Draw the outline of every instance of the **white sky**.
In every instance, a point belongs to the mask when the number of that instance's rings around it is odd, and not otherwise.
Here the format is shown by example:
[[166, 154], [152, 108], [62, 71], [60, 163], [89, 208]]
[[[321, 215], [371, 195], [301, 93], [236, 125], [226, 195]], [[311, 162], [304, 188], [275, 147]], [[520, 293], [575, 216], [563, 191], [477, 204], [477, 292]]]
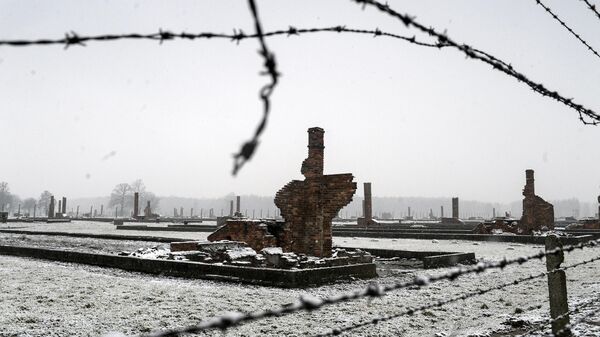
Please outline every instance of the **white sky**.
[[[271, 195], [291, 179], [300, 179], [300, 164], [306, 156], [307, 127], [318, 126], [325, 128], [325, 169], [327, 173], [353, 172], [362, 196], [362, 182], [371, 181], [376, 196], [459, 196], [463, 199], [503, 202], [520, 199], [526, 167], [536, 169], [536, 192], [548, 200], [573, 197], [592, 202], [600, 192], [599, 151], [600, 128], [581, 125], [575, 112], [556, 102], [533, 93], [529, 88], [477, 61], [469, 60], [455, 50], [424, 48], [388, 38], [326, 33], [301, 36], [270, 38], [267, 43], [276, 56], [282, 76], [272, 98], [272, 115], [258, 151], [236, 178], [231, 177], [232, 155], [252, 135], [263, 111], [257, 92], [269, 79], [257, 74], [263, 69], [256, 39], [237, 44], [224, 40], [167, 41], [161, 45], [152, 41], [90, 42], [86, 47], [39, 46], [35, 47], [0, 47], [0, 123], [2, 130], [0, 180], [8, 181], [13, 192], [23, 197], [38, 195], [43, 189], [71, 197], [107, 195], [115, 184], [141, 178], [150, 190], [160, 195], [217, 197], [229, 193]], [[600, 61], [532, 0], [474, 1], [411, 1], [387, 1], [393, 9], [416, 15], [419, 22], [446, 31], [453, 38], [489, 52], [510, 63], [531, 78], [596, 111], [600, 111]], [[254, 32], [246, 0], [138, 1], [52, 1], [0, 0], [0, 39], [57, 38], [72, 30], [81, 35], [130, 32], [149, 33], [157, 30], [231, 32], [235, 27]], [[348, 0], [309, 1], [258, 0], [259, 10], [265, 30], [341, 25], [381, 30], [428, 39], [370, 7], [365, 10]], [[600, 20], [580, 1], [546, 0], [547, 4], [593, 47], [600, 50]]]

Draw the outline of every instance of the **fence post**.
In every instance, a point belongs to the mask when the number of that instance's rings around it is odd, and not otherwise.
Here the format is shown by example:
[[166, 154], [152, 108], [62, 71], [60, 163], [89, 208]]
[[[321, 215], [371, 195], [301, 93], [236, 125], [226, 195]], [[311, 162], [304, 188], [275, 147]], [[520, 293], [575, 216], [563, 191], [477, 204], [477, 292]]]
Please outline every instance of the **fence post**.
[[[573, 335], [568, 327], [570, 323], [568, 312], [568, 302], [565, 271], [561, 270], [548, 274], [548, 284], [550, 308], [550, 315], [553, 320], [552, 327], [553, 334], [558, 337], [568, 337]], [[559, 267], [564, 260], [564, 252], [555, 254], [551, 254], [546, 257], [546, 263], [547, 271], [551, 271]], [[548, 235], [545, 240], [545, 247], [546, 251], [552, 250], [558, 248], [562, 248], [562, 244], [558, 236], [554, 235]], [[565, 316], [557, 319], [555, 319], [563, 314]]]

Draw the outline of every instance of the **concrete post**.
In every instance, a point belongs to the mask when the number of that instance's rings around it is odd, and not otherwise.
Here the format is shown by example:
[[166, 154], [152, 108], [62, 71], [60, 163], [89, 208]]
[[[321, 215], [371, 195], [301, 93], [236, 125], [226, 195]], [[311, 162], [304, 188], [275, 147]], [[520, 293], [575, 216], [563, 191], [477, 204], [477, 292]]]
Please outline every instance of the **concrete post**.
[[365, 182], [364, 185], [364, 208], [365, 213], [364, 215], [365, 219], [369, 224], [372, 220], [373, 215], [372, 212], [372, 200], [371, 187], [371, 183], [369, 182]]
[[139, 192], [134, 192], [134, 203], [133, 208], [134, 206], [133, 213], [133, 217], [136, 218], [139, 216]]
[[[563, 337], [572, 336], [571, 332], [567, 327], [570, 323], [568, 312], [568, 301], [565, 270], [560, 270], [548, 274], [548, 284], [550, 307], [550, 315], [553, 320], [552, 327], [553, 334], [558, 337]], [[559, 268], [564, 259], [564, 252], [557, 253], [546, 256], [546, 267], [549, 272]], [[554, 235], [548, 235], [545, 240], [545, 247], [546, 251], [553, 250], [557, 248], [562, 248], [562, 244], [558, 236]], [[555, 319], [563, 314], [565, 316], [557, 319]]]
[[66, 214], [67, 212], [67, 199], [66, 197], [62, 197], [62, 209], [61, 213]]
[[54, 218], [55, 214], [55, 201], [54, 196], [51, 196], [50, 199], [50, 203], [48, 209], [48, 218]]
[[459, 219], [459, 198], [457, 197], [453, 197], [452, 200], [452, 218], [457, 219]]

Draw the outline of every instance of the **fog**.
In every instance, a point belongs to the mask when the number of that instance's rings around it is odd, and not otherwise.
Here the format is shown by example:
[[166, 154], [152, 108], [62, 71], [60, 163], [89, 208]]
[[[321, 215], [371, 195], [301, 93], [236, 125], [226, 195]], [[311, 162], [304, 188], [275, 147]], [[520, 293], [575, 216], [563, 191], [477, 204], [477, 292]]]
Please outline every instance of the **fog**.
[[[536, 170], [536, 193], [548, 200], [577, 198], [583, 203], [594, 203], [600, 191], [598, 148], [600, 128], [581, 125], [575, 112], [534, 92], [512, 79], [453, 50], [422, 47], [382, 37], [322, 33], [313, 35], [268, 38], [268, 45], [276, 56], [282, 76], [273, 94], [271, 119], [255, 156], [236, 177], [231, 176], [232, 156], [252, 134], [263, 110], [257, 94], [269, 78], [259, 75], [263, 61], [258, 54], [258, 42], [249, 38], [237, 44], [227, 40], [89, 42], [84, 46], [0, 47], [0, 114], [2, 133], [0, 181], [6, 181], [20, 197], [38, 197], [43, 190], [73, 198], [108, 196], [115, 185], [140, 178], [155, 195], [195, 198], [220, 198], [228, 194], [271, 196], [291, 179], [301, 179], [300, 164], [306, 155], [307, 127], [319, 126], [325, 129], [325, 173], [353, 172], [359, 185], [355, 201], [362, 195], [362, 182], [373, 182], [375, 197], [451, 197], [505, 205], [520, 200], [525, 168]], [[453, 38], [494, 54], [533, 79], [590, 108], [599, 111], [600, 61], [532, 1], [457, 1], [388, 1], [393, 8], [417, 16], [420, 22], [446, 31]], [[0, 39], [59, 38], [71, 30], [81, 35], [112, 33], [171, 31], [253, 32], [252, 21], [245, 1], [5, 1], [0, 1]], [[350, 1], [300, 1], [260, 0], [260, 12], [265, 30], [343, 25], [368, 29], [379, 29], [427, 41], [431, 40], [372, 9], [364, 9]], [[591, 45], [600, 48], [599, 22], [582, 2], [547, 1], [550, 6]]]

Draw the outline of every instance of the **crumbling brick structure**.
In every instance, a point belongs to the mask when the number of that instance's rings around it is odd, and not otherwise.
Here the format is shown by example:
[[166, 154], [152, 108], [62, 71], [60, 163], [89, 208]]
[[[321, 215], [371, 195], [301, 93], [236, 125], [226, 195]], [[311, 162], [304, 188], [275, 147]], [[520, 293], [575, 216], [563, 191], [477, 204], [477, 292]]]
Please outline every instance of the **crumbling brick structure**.
[[[353, 180], [353, 175], [349, 173], [345, 174], [323, 175], [324, 157], [323, 128], [312, 128], [308, 130], [309, 137], [308, 156], [302, 163], [301, 173], [305, 176], [305, 181], [294, 180], [285, 185], [275, 196], [275, 203], [281, 211], [281, 215], [285, 220], [285, 224], [262, 227], [247, 221], [228, 220], [224, 227], [209, 236], [209, 240], [231, 239], [248, 243], [253, 248], [264, 247], [273, 243], [268, 235], [273, 235], [278, 246], [286, 252], [300, 253], [314, 256], [325, 257], [331, 256], [332, 248], [332, 233], [331, 222], [341, 208], [350, 202], [356, 190], [356, 184]], [[256, 244], [256, 239], [261, 237], [270, 242], [263, 244]], [[249, 225], [241, 225], [242, 221]]]
[[263, 250], [263, 248], [280, 246], [282, 237], [279, 235], [281, 231], [277, 229], [281, 227], [281, 225], [274, 222], [269, 222], [257, 220], [241, 219], [231, 219], [226, 222], [226, 225], [218, 229], [207, 237], [208, 241], [217, 241], [224, 240], [245, 242], [250, 247], [257, 251]]
[[316, 256], [330, 256], [332, 248], [332, 233], [331, 222], [340, 209], [351, 201], [357, 187], [352, 174], [323, 175], [324, 159], [324, 130], [317, 127], [308, 129], [309, 142], [308, 147], [308, 157], [302, 163], [301, 172], [305, 177], [305, 181], [293, 180], [276, 193], [275, 203], [281, 211], [281, 216], [285, 219], [286, 225], [284, 231], [286, 242], [284, 250]]
[[547, 202], [543, 199], [535, 194], [534, 177], [534, 171], [529, 168], [526, 172], [526, 183], [523, 192], [523, 214], [519, 222], [516, 221], [503, 219], [498, 219], [493, 222], [487, 222], [479, 224], [475, 229], [475, 232], [481, 234], [490, 234], [498, 230], [509, 233], [531, 235], [533, 231], [550, 230], [554, 229], [554, 216], [553, 205]]
[[529, 168], [526, 172], [526, 184], [523, 190], [524, 199], [523, 200], [523, 214], [520, 223], [520, 225], [526, 233], [530, 233], [535, 230], [538, 231], [543, 229], [544, 227], [551, 230], [554, 229], [554, 216], [553, 205], [547, 202], [539, 196], [535, 195], [534, 178], [534, 171]]

